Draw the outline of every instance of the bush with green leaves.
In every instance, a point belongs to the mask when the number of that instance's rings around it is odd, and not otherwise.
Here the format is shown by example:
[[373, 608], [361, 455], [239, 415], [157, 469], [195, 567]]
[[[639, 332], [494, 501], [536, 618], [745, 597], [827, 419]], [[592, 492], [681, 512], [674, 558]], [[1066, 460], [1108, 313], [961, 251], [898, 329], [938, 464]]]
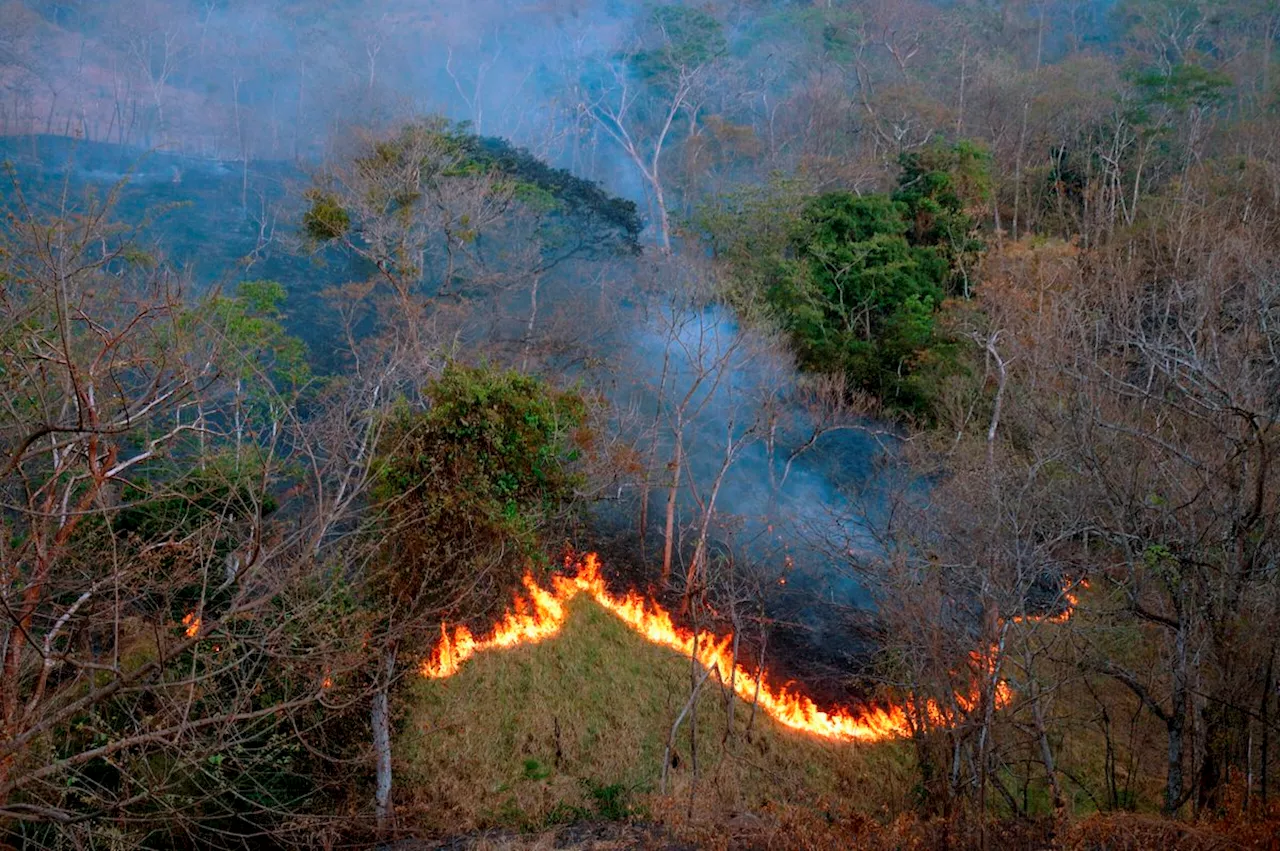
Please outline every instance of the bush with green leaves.
[[897, 190], [891, 195], [836, 191], [812, 197], [798, 183], [778, 180], [730, 194], [701, 209], [691, 222], [725, 273], [722, 293], [744, 316], [764, 316], [788, 333], [802, 367], [812, 371], [844, 374], [850, 389], [876, 396], [887, 410], [928, 419], [939, 379], [957, 369], [958, 343], [937, 330], [937, 314], [947, 296], [971, 293], [972, 272], [984, 249], [974, 212], [988, 202], [990, 191], [989, 155], [978, 145], [963, 141], [954, 145], [937, 145], [903, 155]]
[[990, 202], [992, 187], [990, 154], [986, 149], [970, 141], [964, 140], [951, 145], [937, 144], [902, 154], [899, 160], [901, 172], [893, 199], [903, 205], [908, 225], [907, 237], [913, 246], [932, 248], [947, 264], [946, 282], [948, 294], [969, 297], [972, 289], [972, 272], [985, 249], [978, 227], [978, 211], [985, 209]]
[[380, 443], [374, 500], [383, 513], [387, 557], [386, 590], [392, 602], [408, 611], [447, 610], [478, 617], [505, 606], [525, 569], [547, 565], [546, 552], [565, 521], [581, 480], [573, 465], [579, 457], [587, 406], [580, 393], [555, 388], [536, 378], [511, 371], [451, 364], [424, 388], [431, 405], [424, 411], [403, 406], [393, 414]]
[[337, 196], [332, 193], [319, 190], [312, 190], [305, 193], [310, 205], [303, 216], [303, 227], [307, 234], [317, 242], [324, 243], [344, 237], [351, 227], [351, 216], [342, 205]]

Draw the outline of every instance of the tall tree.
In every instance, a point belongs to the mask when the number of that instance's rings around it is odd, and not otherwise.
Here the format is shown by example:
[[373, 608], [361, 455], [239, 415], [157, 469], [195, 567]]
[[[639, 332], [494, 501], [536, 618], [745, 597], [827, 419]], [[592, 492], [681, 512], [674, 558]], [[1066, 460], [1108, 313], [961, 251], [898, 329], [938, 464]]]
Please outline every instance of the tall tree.
[[691, 104], [692, 94], [726, 48], [719, 23], [704, 11], [671, 4], [654, 8], [619, 56], [595, 65], [582, 82], [582, 107], [621, 149], [644, 181], [657, 222], [659, 244], [665, 252], [671, 249], [671, 222], [662, 167], [663, 152], [682, 133], [689, 134], [699, 118]]

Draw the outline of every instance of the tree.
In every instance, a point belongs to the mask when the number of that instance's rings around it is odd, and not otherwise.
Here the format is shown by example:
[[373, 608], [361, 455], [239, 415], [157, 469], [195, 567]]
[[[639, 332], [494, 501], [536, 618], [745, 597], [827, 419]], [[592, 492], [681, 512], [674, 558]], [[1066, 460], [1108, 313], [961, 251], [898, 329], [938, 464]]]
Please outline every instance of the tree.
[[382, 625], [376, 638], [382, 652], [372, 716], [377, 762], [377, 810], [380, 827], [388, 825], [391, 814], [390, 691], [396, 678], [396, 660], [401, 651], [419, 649], [437, 637], [447, 621], [487, 624], [511, 599], [525, 573], [546, 571], [550, 553], [560, 541], [581, 479], [572, 471], [585, 441], [586, 402], [575, 392], [558, 390], [520, 373], [451, 364], [423, 390], [430, 407], [418, 412], [404, 405], [393, 411], [378, 448], [372, 496], [383, 546], [369, 601]]
[[358, 140], [351, 158], [331, 169], [308, 194], [310, 206], [302, 220], [306, 233], [319, 244], [334, 243], [369, 264], [374, 286], [390, 289], [391, 308], [383, 318], [401, 342], [417, 341], [434, 298], [455, 296], [469, 267], [475, 267], [474, 247], [481, 234], [502, 220], [514, 200], [513, 186], [469, 166], [460, 138], [444, 120], [434, 119], [406, 125], [386, 135], [368, 134]]
[[906, 218], [909, 223], [909, 240], [914, 245], [936, 248], [948, 264], [948, 292], [968, 298], [971, 292], [973, 271], [985, 246], [978, 234], [978, 224], [989, 201], [991, 192], [990, 155], [978, 145], [966, 140], [950, 146], [935, 145], [902, 154], [899, 160], [902, 170], [893, 199], [905, 205]]
[[927, 391], [911, 376], [922, 353], [934, 343], [934, 313], [943, 300], [948, 269], [946, 257], [932, 246], [908, 242], [907, 205], [881, 195], [857, 196], [844, 192], [823, 194], [797, 203], [791, 219], [779, 221], [779, 213], [789, 208], [785, 198], [758, 206], [751, 200], [744, 214], [762, 219], [755, 225], [733, 226], [710, 211], [702, 218], [710, 239], [727, 268], [730, 292], [745, 309], [761, 308], [790, 335], [800, 363], [805, 369], [844, 375], [851, 390], [869, 393], [890, 407], [920, 415], [928, 409]]
[[281, 829], [290, 810], [301, 832], [309, 800], [325, 783], [305, 765], [303, 737], [315, 729], [331, 683], [345, 676], [345, 636], [325, 625], [339, 606], [345, 585], [319, 561], [297, 555], [295, 535], [311, 525], [304, 510], [283, 527], [272, 523], [283, 466], [280, 454], [290, 405], [274, 397], [269, 375], [287, 363], [291, 345], [269, 320], [271, 289], [248, 287], [238, 297], [187, 300], [172, 269], [147, 252], [111, 217], [115, 197], [41, 210], [14, 184], [0, 241], [0, 384], [0, 488], [6, 506], [0, 517], [2, 693], [0, 700], [0, 812], [8, 835], [41, 841], [56, 829], [129, 842], [154, 831], [173, 840], [201, 823], [234, 836]]
[[28, 104], [29, 120], [25, 127], [19, 123], [18, 107], [20, 102], [20, 95], [28, 99], [33, 98], [34, 90], [46, 71], [38, 54], [34, 49], [41, 23], [36, 15], [23, 4], [8, 3], [0, 7], [0, 67], [7, 71], [3, 76], [4, 101], [13, 103], [13, 114], [6, 108], [4, 112], [4, 125], [7, 133], [36, 132], [34, 104]]
[[[1114, 597], [1115, 609], [1089, 635], [1082, 655], [1089, 669], [1126, 687], [1162, 729], [1166, 745], [1164, 810], [1171, 815], [1193, 800], [1198, 810], [1218, 808], [1229, 765], [1252, 763], [1251, 733], [1267, 739], [1272, 645], [1252, 637], [1272, 633], [1276, 610], [1273, 565], [1277, 507], [1273, 467], [1276, 435], [1275, 278], [1270, 262], [1271, 227], [1241, 227], [1230, 210], [1199, 208], [1196, 216], [1163, 218], [1165, 226], [1153, 230], [1145, 264], [1130, 264], [1122, 248], [1093, 256], [1088, 262], [1023, 267], [1037, 292], [992, 291], [989, 309], [1011, 319], [1009, 340], [1029, 387], [1021, 395], [1023, 440], [1061, 457], [1078, 505], [1087, 508], [1079, 523], [1090, 554], [1090, 568]], [[1056, 284], [1043, 275], [1051, 267], [1066, 271]]]
[[164, 3], [147, 2], [144, 7], [118, 10], [118, 17], [113, 23], [119, 33], [138, 78], [150, 92], [155, 112], [151, 130], [157, 134], [159, 146], [171, 142], [171, 129], [167, 123], [165, 107], [170, 95], [170, 86], [177, 71], [189, 57], [191, 47], [187, 21], [176, 14], [176, 10]]
[[639, 224], [633, 204], [612, 197], [591, 183], [541, 163], [526, 152], [500, 140], [480, 138], [440, 118], [431, 118], [409, 123], [388, 134], [364, 134], [347, 160], [320, 178], [308, 193], [309, 207], [302, 218], [303, 229], [317, 246], [336, 247], [365, 264], [368, 292], [378, 298], [382, 346], [412, 350], [424, 365], [434, 345], [423, 334], [444, 304], [460, 310], [526, 279], [536, 282], [566, 261], [635, 253]]
[[683, 114], [690, 126], [698, 119], [688, 108], [691, 94], [723, 51], [724, 42], [718, 22], [703, 11], [680, 6], [656, 6], [621, 56], [594, 69], [582, 83], [582, 108], [623, 151], [644, 180], [657, 219], [659, 244], [665, 252], [671, 248], [671, 223], [662, 170], [662, 153], [678, 131], [677, 121]]

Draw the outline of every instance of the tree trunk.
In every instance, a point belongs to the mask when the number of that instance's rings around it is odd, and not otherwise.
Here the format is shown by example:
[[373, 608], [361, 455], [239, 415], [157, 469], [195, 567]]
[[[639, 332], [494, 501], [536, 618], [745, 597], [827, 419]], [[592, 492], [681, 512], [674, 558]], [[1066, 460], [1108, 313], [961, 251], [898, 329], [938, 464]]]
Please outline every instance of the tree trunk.
[[1186, 727], [1187, 699], [1186, 657], [1187, 651], [1186, 624], [1180, 624], [1176, 639], [1176, 653], [1172, 701], [1167, 722], [1168, 739], [1167, 760], [1167, 783], [1164, 809], [1168, 816], [1173, 816], [1183, 803], [1184, 776], [1183, 769]]
[[521, 372], [527, 372], [533, 345], [535, 328], [538, 312], [538, 301], [540, 281], [540, 275], [535, 273], [532, 279], [530, 300], [530, 311], [523, 343], [523, 352], [521, 368]]
[[1269, 788], [1268, 780], [1269, 770], [1270, 723], [1269, 710], [1273, 685], [1275, 650], [1273, 645], [1268, 661], [1264, 678], [1260, 716], [1261, 724], [1260, 761], [1260, 790], [1261, 810], [1264, 815], [1267, 811]]
[[382, 669], [377, 689], [372, 701], [371, 722], [376, 763], [375, 792], [375, 809], [378, 832], [384, 833], [389, 829], [392, 816], [392, 772], [389, 693], [394, 671], [396, 652], [394, 646], [389, 646], [384, 652]]
[[1041, 758], [1050, 787], [1055, 815], [1061, 818], [1065, 813], [1065, 801], [1056, 771], [1056, 767], [1045, 718], [1042, 698], [1038, 685], [1033, 686], [1032, 707], [1041, 754]]
[[1167, 781], [1164, 809], [1167, 815], [1173, 816], [1181, 803], [1183, 783], [1183, 759], [1185, 720], [1185, 712], [1176, 709], [1168, 725], [1168, 758]]
[[713, 667], [706, 667], [701, 677], [695, 680], [691, 689], [688, 699], [675, 719], [670, 729], [664, 752], [663, 766], [660, 782], [660, 794], [666, 795], [668, 778], [672, 760], [672, 754], [679, 729], [684, 719], [694, 708], [702, 686], [712, 673]]
[[670, 220], [665, 201], [665, 196], [660, 178], [655, 170], [652, 181], [655, 198], [656, 211], [659, 221], [659, 238], [662, 251], [669, 254], [671, 250], [670, 235]]
[[676, 437], [675, 455], [672, 464], [672, 475], [670, 483], [666, 509], [664, 550], [663, 557], [662, 580], [665, 585], [669, 580], [672, 566], [675, 525], [676, 504], [683, 461], [682, 439], [678, 429]]

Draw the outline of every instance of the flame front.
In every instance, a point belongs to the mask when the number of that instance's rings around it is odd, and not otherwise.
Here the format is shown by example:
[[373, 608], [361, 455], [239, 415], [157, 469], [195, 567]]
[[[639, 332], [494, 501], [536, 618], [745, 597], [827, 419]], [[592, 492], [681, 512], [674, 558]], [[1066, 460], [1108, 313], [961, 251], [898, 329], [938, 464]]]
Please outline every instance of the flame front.
[[454, 675], [464, 662], [478, 651], [537, 642], [558, 632], [566, 616], [565, 605], [579, 590], [577, 586], [566, 583], [562, 577], [556, 577], [557, 593], [553, 594], [538, 586], [531, 576], [526, 575], [522, 581], [529, 593], [529, 599], [516, 597], [514, 612], [508, 612], [485, 640], [477, 640], [465, 626], [458, 626], [451, 636], [443, 622], [441, 626], [441, 639], [431, 657], [422, 664], [422, 674], [434, 678], [442, 678]]
[[[448, 678], [457, 672], [466, 660], [479, 651], [537, 642], [558, 633], [567, 615], [567, 604], [580, 593], [585, 593], [651, 643], [668, 647], [714, 671], [743, 700], [754, 703], [783, 726], [829, 739], [844, 741], [876, 741], [907, 736], [922, 722], [946, 725], [956, 720], [957, 710], [967, 713], [979, 704], [979, 689], [976, 684], [971, 693], [955, 695], [955, 708], [941, 706], [932, 701], [909, 701], [906, 705], [820, 708], [809, 696], [789, 685], [773, 687], [765, 671], [760, 677], [733, 661], [733, 634], [719, 636], [707, 630], [694, 631], [678, 627], [664, 607], [631, 591], [619, 598], [606, 588], [596, 554], [588, 554], [573, 576], [554, 575], [552, 592], [542, 588], [527, 574], [523, 580], [529, 596], [516, 598], [514, 611], [509, 611], [486, 637], [478, 638], [462, 625], [451, 632], [442, 624], [441, 638], [431, 656], [422, 662], [421, 673], [430, 678]], [[996, 655], [974, 652], [972, 659], [976, 675], [996, 676]], [[994, 692], [997, 708], [1008, 705], [1014, 695], [1006, 683], [997, 679]]]

